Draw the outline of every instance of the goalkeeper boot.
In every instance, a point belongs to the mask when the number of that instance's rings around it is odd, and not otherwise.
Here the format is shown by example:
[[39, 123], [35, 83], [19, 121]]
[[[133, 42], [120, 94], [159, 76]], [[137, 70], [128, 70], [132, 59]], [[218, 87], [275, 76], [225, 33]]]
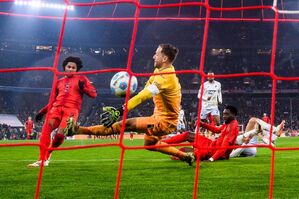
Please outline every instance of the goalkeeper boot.
[[181, 160], [188, 163], [189, 166], [192, 166], [193, 162], [195, 162], [195, 157], [193, 153], [189, 152], [187, 152], [185, 157], [182, 159]]
[[[35, 167], [40, 167], [42, 163], [42, 162], [43, 161], [39, 160], [35, 162], [27, 165], [27, 167], [32, 167], [30, 168]], [[48, 166], [49, 164], [49, 160], [45, 160], [47, 161], [44, 161], [44, 166]]]
[[[181, 151], [184, 152], [189, 152], [193, 151], [193, 149], [189, 147], [183, 147], [178, 149]], [[176, 156], [172, 155], [170, 158], [173, 160], [180, 160], [180, 158]]]
[[74, 134], [74, 119], [75, 118], [71, 117], [67, 120], [67, 125], [63, 132], [64, 135], [67, 136], [73, 136]]

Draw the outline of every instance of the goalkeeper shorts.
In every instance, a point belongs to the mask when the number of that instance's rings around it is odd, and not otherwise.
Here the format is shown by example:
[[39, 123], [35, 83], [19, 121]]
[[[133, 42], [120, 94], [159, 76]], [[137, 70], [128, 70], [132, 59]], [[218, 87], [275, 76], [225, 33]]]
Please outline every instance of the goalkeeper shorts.
[[139, 117], [134, 119], [138, 120], [136, 122], [136, 126], [139, 132], [141, 131], [142, 132], [143, 130], [145, 134], [149, 136], [161, 136], [170, 134], [176, 131], [176, 130], [177, 125], [175, 124], [169, 123], [169, 122], [157, 117], [151, 116], [153, 117]]

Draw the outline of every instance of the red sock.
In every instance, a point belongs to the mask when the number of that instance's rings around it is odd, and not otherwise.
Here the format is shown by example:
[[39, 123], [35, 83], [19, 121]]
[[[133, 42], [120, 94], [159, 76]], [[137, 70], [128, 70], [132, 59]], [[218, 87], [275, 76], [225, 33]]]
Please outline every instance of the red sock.
[[52, 147], [56, 148], [57, 147], [61, 145], [64, 141], [64, 134], [58, 133], [54, 136], [54, 138], [52, 142]]
[[[56, 148], [60, 146], [64, 141], [64, 134], [60, 133], [57, 133], [54, 137], [53, 141], [52, 142], [51, 147]], [[53, 151], [49, 151], [47, 159], [49, 158], [52, 152]]]
[[187, 131], [181, 134], [176, 135], [170, 138], [164, 140], [162, 141], [168, 144], [175, 144], [179, 143], [186, 142], [189, 135], [189, 132]]
[[210, 114], [209, 114], [208, 118], [209, 116], [210, 125], [215, 126], [216, 126], [215, 123], [213, 116]]

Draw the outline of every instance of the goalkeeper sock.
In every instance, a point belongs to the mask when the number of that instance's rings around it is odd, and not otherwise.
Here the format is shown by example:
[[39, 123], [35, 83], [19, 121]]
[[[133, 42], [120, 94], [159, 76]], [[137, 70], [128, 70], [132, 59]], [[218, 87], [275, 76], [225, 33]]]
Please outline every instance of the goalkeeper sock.
[[95, 126], [85, 127], [79, 126], [77, 130], [76, 128], [76, 134], [96, 135], [100, 135], [104, 136], [114, 134], [119, 134], [121, 129], [121, 125], [117, 122], [118, 123], [114, 123], [111, 127], [104, 127], [103, 125], [99, 125]]
[[[162, 153], [175, 156], [181, 159], [185, 158], [186, 154], [178, 149], [174, 147], [164, 147], [160, 148], [156, 148], [153, 150], [158, 151]], [[162, 145], [166, 145], [166, 143], [162, 141], [160, 142], [159, 142], [155, 145], [157, 146]]]
[[185, 158], [186, 154], [185, 156], [185, 152], [183, 152], [174, 147], [165, 147], [161, 148], [157, 148], [156, 150], [162, 153], [175, 156], [179, 158], [180, 159], [181, 159]]
[[[193, 148], [187, 147], [186, 147], [179, 148], [180, 151], [185, 152], [193, 152], [194, 151]], [[181, 159], [176, 156], [172, 155], [171, 158], [173, 160], [179, 160]]]

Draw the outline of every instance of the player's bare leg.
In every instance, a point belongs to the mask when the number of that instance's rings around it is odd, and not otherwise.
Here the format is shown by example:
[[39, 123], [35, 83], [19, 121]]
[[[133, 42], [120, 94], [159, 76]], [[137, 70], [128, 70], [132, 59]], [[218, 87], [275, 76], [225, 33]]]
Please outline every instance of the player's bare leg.
[[247, 124], [245, 130], [245, 132], [248, 132], [254, 129], [256, 129], [257, 119], [258, 118], [253, 117], [251, 118], [250, 119]]
[[[253, 135], [258, 133], [262, 130], [270, 131], [271, 127], [271, 125], [257, 118], [254, 118], [254, 117], [250, 119], [246, 127], [245, 133], [244, 135], [245, 137]], [[272, 132], [278, 136], [279, 136], [282, 134], [285, 123], [284, 119], [277, 127], [273, 126], [272, 128]], [[275, 145], [271, 142], [270, 142], [269, 138], [265, 137], [261, 135], [260, 137], [265, 144], [270, 144], [273, 146]]]
[[[279, 137], [281, 135], [285, 124], [285, 120], [281, 120], [283, 121], [277, 126], [272, 126], [272, 133], [276, 134], [278, 135], [279, 133]], [[260, 119], [256, 119], [256, 122], [260, 125], [262, 130], [265, 130], [270, 131], [271, 127], [271, 125], [265, 122]]]
[[285, 124], [285, 120], [281, 120], [283, 121], [276, 127], [277, 129], [277, 130], [276, 134], [279, 138], [283, 132], [283, 131]]

